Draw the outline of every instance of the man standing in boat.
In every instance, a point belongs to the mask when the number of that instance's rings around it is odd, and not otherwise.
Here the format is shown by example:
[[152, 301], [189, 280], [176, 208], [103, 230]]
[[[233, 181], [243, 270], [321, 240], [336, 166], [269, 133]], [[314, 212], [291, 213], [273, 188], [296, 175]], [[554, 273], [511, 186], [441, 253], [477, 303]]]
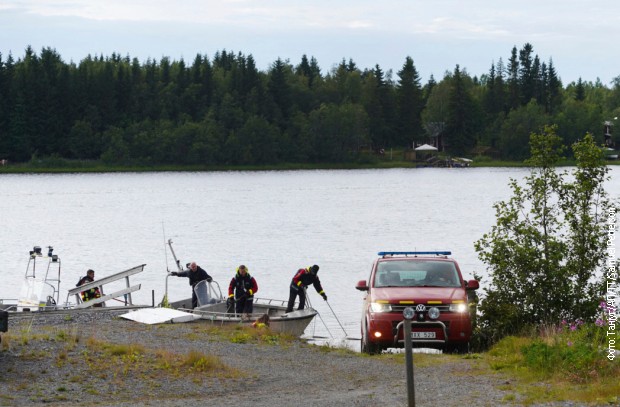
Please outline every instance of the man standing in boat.
[[253, 311], [253, 295], [257, 292], [258, 288], [256, 281], [249, 273], [247, 267], [244, 265], [240, 265], [237, 269], [236, 273], [229, 284], [227, 305], [228, 307], [228, 312], [233, 312], [233, 306], [236, 314], [251, 314]]
[[[101, 297], [101, 293], [98, 287], [95, 287], [88, 290], [81, 292], [81, 297], [84, 302], [92, 300]], [[76, 285], [78, 287], [94, 281], [95, 271], [89, 268], [86, 275], [80, 279]], [[101, 303], [93, 305], [97, 307], [101, 307], [102, 305]]]
[[299, 305], [298, 309], [300, 310], [304, 309], [306, 300], [306, 293], [305, 291], [306, 287], [312, 284], [318, 293], [322, 296], [325, 301], [327, 301], [327, 297], [322, 287], [317, 274], [319, 269], [319, 265], [313, 265], [313, 266], [301, 269], [298, 270], [291, 282], [289, 299], [286, 313], [291, 312], [293, 309], [296, 297], [299, 296]]
[[171, 275], [176, 276], [189, 278], [189, 283], [192, 288], [192, 308], [196, 308], [198, 305], [198, 299], [196, 294], [194, 288], [198, 283], [205, 280], [210, 283], [213, 280], [211, 276], [208, 275], [206, 271], [199, 266], [194, 262], [189, 264], [188, 270], [180, 272], [172, 272]]

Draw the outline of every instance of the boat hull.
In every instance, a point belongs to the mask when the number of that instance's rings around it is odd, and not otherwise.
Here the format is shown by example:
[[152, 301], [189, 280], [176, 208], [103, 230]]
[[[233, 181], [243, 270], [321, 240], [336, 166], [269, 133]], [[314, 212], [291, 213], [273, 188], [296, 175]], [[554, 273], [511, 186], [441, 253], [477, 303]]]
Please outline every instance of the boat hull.
[[305, 330], [317, 313], [313, 308], [307, 308], [286, 313], [286, 302], [279, 300], [262, 299], [256, 298], [253, 307], [253, 313], [249, 315], [243, 315], [227, 312], [227, 306], [225, 302], [221, 302], [200, 306], [195, 309], [191, 310], [191, 299], [184, 300], [171, 303], [170, 307], [199, 315], [201, 320], [221, 325], [251, 323], [265, 314], [269, 315], [270, 329], [275, 332], [289, 334], [298, 337], [302, 336]]

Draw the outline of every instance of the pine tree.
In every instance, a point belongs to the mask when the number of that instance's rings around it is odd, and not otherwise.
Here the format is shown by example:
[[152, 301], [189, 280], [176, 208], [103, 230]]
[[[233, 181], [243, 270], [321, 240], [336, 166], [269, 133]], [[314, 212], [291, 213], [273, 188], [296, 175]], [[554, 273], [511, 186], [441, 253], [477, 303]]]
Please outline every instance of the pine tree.
[[422, 91], [420, 83], [420, 79], [412, 58], [407, 57], [402, 69], [398, 73], [399, 79], [397, 87], [397, 96], [399, 113], [398, 122], [398, 128], [399, 132], [396, 142], [402, 146], [411, 145], [412, 141], [417, 140], [422, 133], [421, 112], [423, 108]]
[[575, 86], [575, 93], [574, 97], [576, 101], [581, 101], [585, 100], [585, 88], [581, 77], [579, 77], [579, 78], [576, 85]]
[[531, 99], [535, 97], [535, 83], [536, 75], [533, 69], [533, 57], [532, 59], [533, 47], [530, 43], [526, 43], [520, 51], [519, 54], [519, 80], [520, 90], [521, 104], [525, 105], [529, 103]]
[[508, 63], [508, 76], [507, 80], [508, 90], [508, 103], [509, 109], [515, 109], [520, 106], [521, 102], [519, 76], [519, 61], [517, 57], [517, 50], [516, 46], [514, 46], [511, 53], [511, 56]]
[[476, 138], [477, 130], [480, 126], [478, 108], [475, 101], [467, 88], [465, 78], [467, 75], [461, 72], [459, 65], [456, 65], [452, 78], [445, 132], [445, 145], [447, 150], [454, 154], [462, 154], [468, 152], [477, 142]]
[[548, 84], [546, 100], [545, 108], [546, 112], [550, 114], [554, 114], [561, 103], [561, 90], [562, 86], [561, 82], [558, 77], [554, 67], [552, 59], [550, 57], [548, 65]]
[[275, 110], [272, 117], [277, 122], [282, 125], [284, 120], [288, 119], [293, 110], [292, 105], [293, 103], [291, 89], [286, 77], [287, 75], [287, 66], [279, 57], [274, 63], [269, 73], [268, 92], [275, 105]]

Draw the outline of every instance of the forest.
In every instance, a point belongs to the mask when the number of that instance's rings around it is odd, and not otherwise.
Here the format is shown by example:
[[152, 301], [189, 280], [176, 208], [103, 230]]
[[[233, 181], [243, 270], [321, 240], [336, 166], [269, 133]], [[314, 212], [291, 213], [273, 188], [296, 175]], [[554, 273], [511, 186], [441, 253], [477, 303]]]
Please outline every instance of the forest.
[[87, 56], [78, 63], [67, 62], [52, 48], [43, 48], [38, 54], [29, 46], [20, 58], [0, 55], [0, 159], [21, 163], [44, 158], [95, 161], [111, 165], [269, 165], [283, 163], [351, 163], [388, 149], [406, 150], [423, 143], [433, 144], [446, 154], [477, 159], [522, 160], [529, 155], [529, 135], [553, 123], [565, 146], [570, 146], [589, 132], [602, 144], [604, 121], [616, 124], [620, 111], [620, 75], [609, 84], [581, 80], [564, 85], [551, 57], [542, 60], [528, 42], [519, 49], [513, 47], [507, 59], [490, 60], [488, 73], [473, 76], [458, 65], [446, 71], [439, 80], [432, 76], [423, 84], [412, 57], [407, 56], [398, 72], [384, 71], [378, 64], [371, 68], [359, 68], [353, 60], [343, 60], [325, 72], [314, 57], [303, 55], [297, 64], [279, 58], [265, 71], [259, 71], [251, 54], [222, 50], [209, 57], [198, 53], [192, 62], [165, 57], [141, 62], [129, 56]]

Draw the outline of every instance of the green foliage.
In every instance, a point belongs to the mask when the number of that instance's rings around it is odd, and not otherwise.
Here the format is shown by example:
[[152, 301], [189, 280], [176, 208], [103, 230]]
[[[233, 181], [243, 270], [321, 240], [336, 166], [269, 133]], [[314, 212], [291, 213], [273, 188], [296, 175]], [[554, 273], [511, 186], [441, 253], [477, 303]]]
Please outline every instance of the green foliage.
[[580, 320], [545, 326], [538, 332], [533, 332], [526, 336], [507, 336], [494, 345], [484, 357], [492, 370], [501, 370], [504, 375], [512, 376], [510, 383], [504, 390], [513, 390], [520, 394], [520, 404], [535, 404], [566, 400], [590, 405], [617, 404], [620, 385], [617, 378], [620, 373], [620, 364], [606, 358], [607, 339], [606, 334], [608, 328], [605, 324], [604, 318], [599, 318], [596, 324], [584, 322]]
[[612, 88], [582, 80], [564, 90], [551, 60], [544, 62], [535, 54], [532, 44], [525, 44], [519, 51], [515, 46], [505, 67], [501, 58], [486, 76], [473, 77], [458, 67], [437, 83], [432, 76], [424, 87], [411, 57], [406, 58], [397, 78], [377, 65], [369, 69], [361, 69], [351, 60], [342, 62], [330, 70], [322, 73], [316, 58], [303, 55], [298, 65], [278, 59], [264, 72], [259, 71], [252, 56], [225, 50], [216, 52], [212, 59], [199, 54], [190, 63], [165, 57], [143, 63], [114, 53], [110, 56], [88, 56], [77, 63], [65, 63], [55, 50], [45, 47], [38, 54], [28, 46], [23, 57], [14, 62], [11, 54], [5, 62], [0, 54], [0, 158], [15, 163], [50, 159], [96, 161], [115, 166], [186, 165], [191, 166], [269, 165], [283, 163], [313, 163], [356, 162], [360, 150], [399, 149], [411, 147], [411, 143], [435, 143], [450, 155], [473, 154], [472, 148], [478, 145], [490, 147], [505, 159], [520, 160], [526, 157], [529, 134], [549, 123], [559, 123], [558, 132], [567, 146], [588, 131], [602, 141], [601, 122], [620, 115], [620, 79], [614, 79]]
[[524, 160], [528, 155], [528, 143], [530, 134], [540, 131], [543, 126], [549, 122], [550, 118], [544, 113], [544, 109], [534, 100], [526, 105], [518, 107], [510, 111], [506, 118], [501, 123], [497, 145], [500, 151], [504, 152], [503, 157], [512, 160]]
[[[620, 372], [620, 366], [606, 358], [604, 350], [606, 343], [606, 326], [598, 326], [593, 323], [584, 323], [579, 320], [572, 323], [564, 321], [560, 324], [548, 327], [545, 331], [538, 335], [528, 338], [507, 337], [494, 346], [489, 353], [494, 356], [501, 356], [495, 361], [497, 369], [504, 362], [503, 368], [519, 366], [527, 368], [530, 373], [540, 379], [550, 379], [556, 377], [564, 379], [574, 383], [585, 383], [605, 377], [617, 377]], [[508, 356], [511, 351], [512, 356]]]
[[490, 277], [490, 284], [479, 308], [482, 314], [479, 320], [483, 338], [492, 343], [507, 335], [522, 332], [525, 327], [535, 326], [565, 319], [591, 319], [595, 314], [602, 287], [601, 269], [604, 264], [604, 245], [606, 234], [604, 212], [611, 204], [604, 189], [608, 169], [604, 165], [601, 148], [596, 145], [590, 134], [572, 146], [578, 166], [570, 175], [554, 168], [561, 155], [560, 139], [555, 132], [555, 127], [545, 127], [543, 133], [530, 135], [531, 157], [527, 162], [532, 168], [523, 185], [512, 179], [510, 185], [513, 194], [510, 200], [495, 203], [496, 225], [474, 244], [481, 260], [486, 264]]

